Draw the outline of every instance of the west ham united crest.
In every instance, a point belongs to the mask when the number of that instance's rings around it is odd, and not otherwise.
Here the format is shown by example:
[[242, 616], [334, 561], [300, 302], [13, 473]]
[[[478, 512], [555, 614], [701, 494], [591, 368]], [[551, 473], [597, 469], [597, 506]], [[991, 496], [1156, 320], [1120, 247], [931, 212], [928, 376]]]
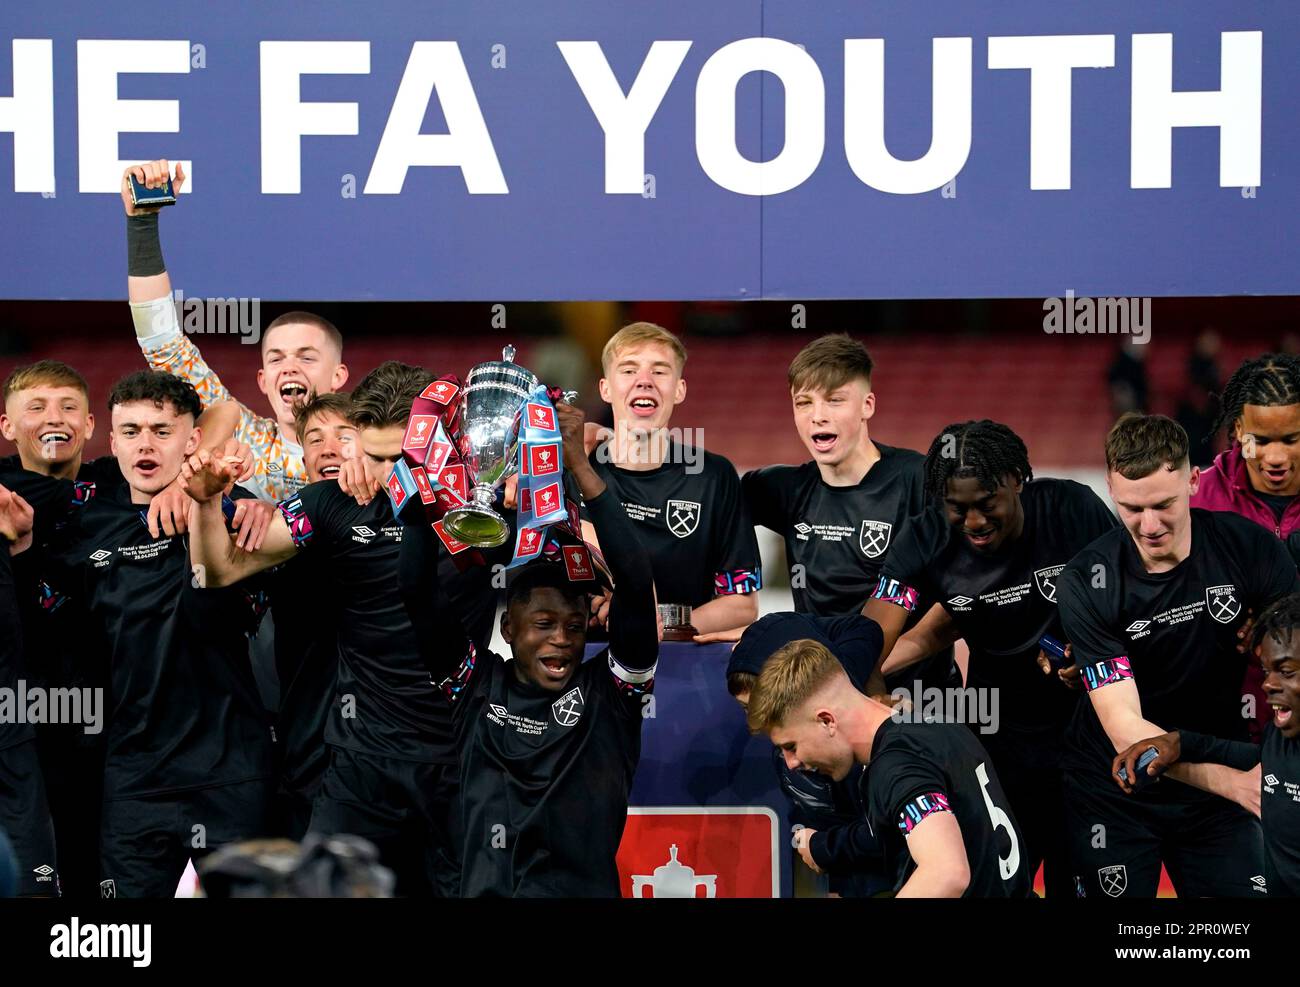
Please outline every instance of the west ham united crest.
[[580, 718], [585, 704], [580, 689], [575, 687], [553, 703], [552, 712], [556, 721], [560, 726], [567, 727], [575, 725]]
[[892, 530], [892, 523], [870, 520], [863, 520], [860, 535], [860, 546], [865, 555], [869, 558], [877, 558], [885, 552], [888, 546]]
[[1126, 890], [1127, 882], [1126, 865], [1112, 865], [1098, 869], [1099, 882], [1103, 891], [1110, 897], [1119, 897]]
[[668, 500], [666, 507], [666, 520], [670, 531], [678, 538], [685, 538], [694, 533], [698, 526], [701, 510], [700, 503], [681, 500]]
[[1213, 619], [1222, 624], [1228, 624], [1241, 613], [1241, 604], [1235, 595], [1235, 585], [1230, 584], [1220, 586], [1208, 587], [1206, 591], [1206, 600], [1208, 609]]
[[1057, 578], [1063, 569], [1065, 565], [1056, 565], [1037, 570], [1034, 574], [1037, 587], [1042, 596], [1050, 602], [1056, 603], [1056, 584]]

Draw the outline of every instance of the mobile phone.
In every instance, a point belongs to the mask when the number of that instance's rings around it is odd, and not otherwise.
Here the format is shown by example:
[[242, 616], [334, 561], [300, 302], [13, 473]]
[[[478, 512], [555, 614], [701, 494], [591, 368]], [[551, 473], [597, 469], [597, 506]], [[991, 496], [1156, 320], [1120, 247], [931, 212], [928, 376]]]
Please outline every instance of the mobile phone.
[[[1131, 782], [1134, 791], [1139, 791], [1147, 785], [1156, 780], [1159, 776], [1150, 776], [1145, 769], [1160, 755], [1157, 747], [1151, 746], [1144, 750], [1139, 756], [1135, 764], [1137, 778]], [[1126, 766], [1122, 765], [1117, 773], [1119, 777], [1127, 783], [1129, 780]]]
[[1066, 645], [1050, 635], [1044, 634], [1039, 640], [1040, 648], [1046, 653], [1051, 664], [1057, 668], [1064, 668], [1070, 665], [1071, 661], [1066, 655]]
[[165, 184], [157, 188], [148, 188], [137, 180], [133, 174], [129, 176], [133, 205], [138, 206], [162, 206], [175, 205], [177, 200], [170, 176], [165, 180]]

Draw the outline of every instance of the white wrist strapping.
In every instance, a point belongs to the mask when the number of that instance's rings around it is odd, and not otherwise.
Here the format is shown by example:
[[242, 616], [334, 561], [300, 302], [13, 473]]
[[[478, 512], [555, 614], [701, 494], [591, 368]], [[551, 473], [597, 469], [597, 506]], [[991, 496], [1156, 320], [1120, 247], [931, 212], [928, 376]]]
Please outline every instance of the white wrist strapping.
[[179, 334], [181, 327], [177, 317], [175, 303], [170, 295], [155, 300], [144, 302], [129, 302], [137, 337], [142, 349], [148, 350]]

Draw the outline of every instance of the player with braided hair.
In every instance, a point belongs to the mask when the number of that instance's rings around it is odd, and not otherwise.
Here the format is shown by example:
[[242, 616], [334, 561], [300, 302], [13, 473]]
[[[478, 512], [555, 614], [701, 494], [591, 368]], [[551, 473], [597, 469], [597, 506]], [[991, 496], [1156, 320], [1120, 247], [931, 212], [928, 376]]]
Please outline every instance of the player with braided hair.
[[[1050, 662], [1039, 641], [1046, 635], [1065, 641], [1056, 604], [1056, 577], [1075, 554], [1117, 524], [1098, 496], [1083, 484], [1061, 479], [1035, 479], [1024, 441], [1007, 425], [983, 419], [949, 425], [931, 443], [923, 469], [929, 508], [905, 523], [864, 612], [884, 628], [886, 660], [881, 669], [891, 678], [934, 651], [964, 637], [971, 649], [966, 686], [988, 690], [997, 700], [998, 721], [977, 725], [1025, 837], [1031, 875], [1045, 861], [1046, 893], [1054, 897], [1072, 894], [1060, 762], [1063, 733], [1078, 701], [1078, 671], [1068, 659]], [[927, 620], [917, 629], [898, 639], [906, 615], [920, 595], [941, 601], [943, 620]]]
[[1153, 747], [1158, 754], [1143, 770], [1154, 778], [1176, 763], [1215, 763], [1254, 773], [1260, 792], [1260, 809], [1265, 851], [1264, 887], [1255, 877], [1256, 887], [1271, 897], [1300, 895], [1300, 804], [1293, 798], [1300, 780], [1300, 695], [1300, 594], [1291, 594], [1278, 599], [1255, 622], [1252, 640], [1263, 674], [1263, 682], [1272, 714], [1261, 746], [1180, 729], [1136, 743], [1118, 755], [1112, 766], [1112, 776], [1126, 794], [1135, 791], [1128, 779], [1138, 778], [1137, 758]]
[[1020, 437], [1006, 425], [985, 419], [947, 426], [932, 442], [925, 461], [925, 487], [927, 495], [935, 502], [942, 502], [946, 495], [948, 481], [954, 477], [975, 477], [984, 490], [996, 490], [1005, 476], [1015, 476], [1022, 484], [1033, 479], [1026, 448]]
[[[1201, 472], [1199, 490], [1191, 497], [1191, 507], [1234, 512], [1268, 529], [1285, 542], [1293, 560], [1300, 566], [1300, 469], [1300, 357], [1288, 354], [1271, 353], [1243, 362], [1229, 380], [1221, 397], [1221, 411], [1212, 431], [1228, 428], [1232, 447], [1217, 456], [1213, 466]], [[1266, 697], [1262, 689], [1260, 669], [1252, 662], [1247, 671], [1243, 692], [1254, 696], [1257, 713], [1251, 738], [1258, 741], [1268, 720]]]
[[[1300, 528], [1300, 410], [1300, 357], [1273, 352], [1244, 362], [1230, 378], [1221, 398], [1221, 412], [1213, 430], [1228, 428], [1232, 439], [1232, 447], [1217, 457], [1213, 466], [1202, 473], [1200, 487], [1191, 505], [1213, 510], [1232, 510], [1272, 530], [1279, 537], [1287, 539]], [[1292, 550], [1293, 557], [1300, 558], [1300, 552]]]

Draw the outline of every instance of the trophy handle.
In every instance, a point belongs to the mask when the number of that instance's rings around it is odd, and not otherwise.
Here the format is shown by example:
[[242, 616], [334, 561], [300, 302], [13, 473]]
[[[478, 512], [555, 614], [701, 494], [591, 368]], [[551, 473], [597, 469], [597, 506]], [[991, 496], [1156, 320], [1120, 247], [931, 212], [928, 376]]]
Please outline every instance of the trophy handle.
[[572, 405], [579, 398], [579, 393], [574, 390], [567, 390], [562, 392], [562, 396], [561, 398], [564, 403]]

